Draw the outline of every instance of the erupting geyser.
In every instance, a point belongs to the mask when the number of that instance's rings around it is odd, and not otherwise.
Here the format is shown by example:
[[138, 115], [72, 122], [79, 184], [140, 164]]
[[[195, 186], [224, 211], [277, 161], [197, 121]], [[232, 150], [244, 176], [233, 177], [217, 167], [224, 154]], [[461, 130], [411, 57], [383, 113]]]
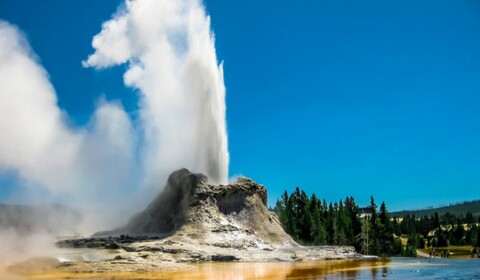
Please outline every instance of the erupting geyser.
[[[38, 61], [21, 32], [12, 24], [0, 21], [0, 136], [0, 172], [7, 170], [19, 178], [19, 186], [28, 184], [31, 199], [40, 196], [47, 201], [61, 197], [63, 202], [78, 206], [101, 207], [114, 213], [119, 205], [132, 205], [136, 194], [156, 193], [171, 172], [180, 168], [187, 168], [207, 175], [212, 183], [227, 183], [229, 154], [227, 146], [225, 92], [222, 64], [218, 64], [209, 18], [200, 0], [126, 0], [110, 20], [104, 23], [101, 30], [92, 40], [93, 52], [81, 65], [100, 69], [121, 65], [127, 65], [123, 78], [124, 83], [138, 94], [138, 110], [132, 116], [125, 111], [120, 101], [106, 98], [100, 99], [88, 125], [84, 127], [72, 127], [67, 120], [69, 115], [58, 106], [56, 93], [46, 71]], [[22, 190], [15, 197], [26, 197]]]
[[128, 63], [128, 70], [124, 75], [125, 84], [139, 90], [141, 94], [140, 115], [144, 125], [146, 151], [144, 155], [150, 174], [159, 174], [164, 178], [173, 170], [184, 167], [206, 174], [215, 183], [226, 183], [228, 176], [228, 156], [225, 117], [225, 92], [222, 65], [218, 66], [216, 56], [213, 36], [210, 29], [210, 20], [199, 0], [139, 0], [126, 2], [125, 9], [120, 12], [111, 20], [103, 24], [103, 29], [93, 40], [94, 53], [82, 64], [99, 68]]
[[[0, 171], [9, 170], [35, 191], [48, 199], [61, 197], [64, 203], [93, 207], [95, 215], [109, 211], [126, 216], [118, 210], [142, 202], [136, 195], [159, 193], [151, 203], [122, 227], [97, 233], [95, 238], [68, 239], [58, 242], [59, 246], [73, 247], [108, 248], [108, 258], [94, 262], [74, 261], [65, 265], [54, 259], [49, 259], [57, 270], [76, 271], [141, 271], [156, 270], [174, 263], [188, 263], [200, 261], [232, 261], [313, 260], [325, 258], [344, 258], [357, 256], [353, 248], [303, 248], [285, 233], [276, 215], [268, 211], [266, 188], [249, 179], [243, 178], [227, 185], [229, 159], [227, 143], [225, 93], [222, 63], [218, 64], [209, 18], [200, 0], [126, 0], [124, 4], [92, 40], [93, 53], [81, 65], [98, 69], [126, 65], [123, 82], [138, 93], [138, 110], [133, 114], [126, 113], [120, 101], [109, 100], [108, 95], [99, 101], [86, 127], [72, 127], [67, 120], [68, 114], [58, 106], [56, 93], [46, 71], [36, 58], [21, 32], [13, 25], [0, 20]], [[15, 215], [9, 214], [6, 220], [13, 230], [21, 230], [23, 223], [9, 218]], [[101, 229], [107, 229], [121, 221], [103, 217]], [[0, 257], [11, 250], [0, 242]], [[63, 217], [66, 211], [59, 209], [58, 214]], [[39, 216], [35, 222], [40, 223], [44, 217]], [[55, 226], [62, 219], [54, 218]], [[23, 239], [14, 243], [26, 243]]]

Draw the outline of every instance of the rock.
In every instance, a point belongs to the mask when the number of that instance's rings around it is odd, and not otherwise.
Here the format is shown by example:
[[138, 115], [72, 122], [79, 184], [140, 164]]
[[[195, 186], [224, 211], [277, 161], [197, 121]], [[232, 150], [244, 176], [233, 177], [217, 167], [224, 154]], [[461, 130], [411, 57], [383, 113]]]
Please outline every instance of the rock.
[[240, 259], [236, 257], [231, 255], [214, 255], [212, 256], [211, 257], [211, 261], [218, 262], [226, 262], [237, 261]]
[[153, 254], [149, 252], [141, 252], [143, 253], [139, 254], [139, 258], [140, 257], [145, 259], [151, 256]]
[[305, 247], [298, 244], [284, 231], [277, 216], [267, 209], [267, 192], [265, 187], [247, 178], [240, 178], [234, 183], [226, 185], [217, 185], [209, 184], [205, 175], [192, 173], [185, 168], [171, 173], [163, 191], [141, 212], [133, 216], [125, 226], [109, 231], [96, 233], [93, 238], [59, 241], [58, 246], [77, 247], [89, 247], [111, 249], [123, 248], [130, 255], [129, 259], [148, 265], [166, 262], [237, 261], [269, 261], [280, 260], [284, 261], [353, 258], [359, 258], [353, 247], [337, 247], [333, 246], [315, 247]]
[[173, 235], [184, 236], [195, 236], [194, 239], [214, 239], [216, 235], [221, 241], [228, 234], [238, 235], [243, 231], [252, 236], [249, 241], [282, 245], [298, 245], [284, 231], [275, 215], [267, 210], [267, 193], [266, 188], [250, 179], [242, 177], [232, 184], [226, 185], [212, 185], [207, 183], [207, 177], [201, 174], [195, 174], [185, 169], [181, 169], [172, 173], [169, 177], [163, 192], [154, 199], [144, 211], [132, 217], [126, 226], [109, 232], [99, 232], [96, 236], [116, 235], [121, 237], [136, 236], [149, 236], [156, 235], [169, 237]]
[[117, 237], [113, 237], [109, 236], [108, 238], [101, 237], [89, 238], [79, 238], [75, 239], [63, 240], [56, 242], [56, 245], [61, 248], [96, 248], [113, 249], [117, 249], [121, 248], [127, 251], [135, 251], [125, 244], [130, 244], [135, 242], [153, 240], [157, 240], [159, 237], [137, 236], [129, 236], [124, 235]]

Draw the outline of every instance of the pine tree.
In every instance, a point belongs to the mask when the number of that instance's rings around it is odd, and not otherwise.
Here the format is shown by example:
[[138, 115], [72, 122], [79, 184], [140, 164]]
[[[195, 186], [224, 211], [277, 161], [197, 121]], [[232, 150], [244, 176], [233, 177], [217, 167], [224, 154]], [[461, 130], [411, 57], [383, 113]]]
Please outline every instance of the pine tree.
[[477, 237], [475, 246], [478, 247], [480, 247], [480, 229], [478, 229], [477, 232]]
[[418, 240], [418, 236], [417, 234], [413, 234], [411, 235], [410, 235], [407, 241], [407, 245], [404, 252], [403, 253], [404, 256], [409, 257], [416, 257], [417, 255], [417, 247], [419, 242]]
[[298, 220], [297, 218], [298, 223], [297, 227], [298, 229], [299, 239], [306, 243], [306, 244], [311, 243], [310, 234], [312, 226], [312, 219], [311, 214], [309, 209], [310, 205], [309, 199], [305, 192], [302, 190], [298, 199]]
[[393, 248], [393, 235], [391, 223], [389, 215], [386, 206], [383, 201], [380, 208], [379, 220], [380, 224], [379, 225], [379, 234], [378, 238], [380, 245], [380, 249], [379, 254], [387, 256], [390, 255]]
[[291, 235], [294, 239], [296, 239], [296, 235], [295, 234], [296, 230], [296, 226], [294, 213], [293, 208], [294, 210], [294, 204], [293, 197], [289, 196], [287, 192], [288, 191], [285, 191], [281, 198], [282, 209], [280, 218], [286, 232]]
[[361, 233], [362, 229], [362, 224], [359, 218], [358, 217], [359, 213], [358, 206], [357, 206], [353, 197], [347, 197], [345, 201], [345, 206], [347, 214], [349, 219], [350, 227], [351, 230], [348, 233], [347, 237], [349, 244], [349, 245], [353, 245], [358, 250], [360, 250], [360, 245], [357, 241], [357, 236]]
[[474, 219], [473, 214], [469, 211], [467, 211], [465, 218], [465, 223], [468, 224], [472, 224], [474, 223]]
[[356, 236], [357, 242], [359, 246], [359, 251], [361, 254], [368, 255], [369, 253], [369, 246], [370, 248], [369, 239], [369, 232], [370, 224], [368, 219], [367, 217], [369, 216], [365, 216], [361, 228], [361, 232]]
[[289, 227], [291, 230], [290, 234], [295, 240], [300, 241], [300, 236], [301, 226], [300, 221], [301, 211], [302, 211], [300, 206], [301, 202], [300, 201], [301, 193], [299, 187], [296, 187], [294, 191], [291, 195], [289, 200], [290, 206], [290, 227]]
[[325, 245], [327, 241], [325, 225], [323, 220], [322, 213], [322, 207], [320, 201], [315, 194], [312, 194], [310, 201], [310, 210], [312, 217], [311, 239], [314, 245]]
[[338, 228], [336, 216], [334, 207], [332, 203], [330, 203], [328, 208], [327, 223], [327, 228], [326, 226], [328, 244], [335, 245], [339, 244], [338, 243]]
[[477, 223], [473, 223], [469, 231], [468, 231], [466, 240], [467, 244], [474, 246], [477, 244], [478, 227], [476, 224]]
[[453, 236], [453, 240], [452, 240], [454, 245], [465, 245], [464, 234], [465, 236], [465, 231], [463, 226], [460, 221], [461, 220], [458, 220], [454, 230]]
[[400, 226], [398, 222], [398, 220], [395, 216], [392, 223], [392, 230], [395, 235], [399, 236], [401, 235], [401, 231]]
[[436, 229], [440, 227], [440, 221], [439, 216], [437, 212], [436, 213], [435, 211], [434, 216], [433, 228]]
[[346, 211], [342, 201], [340, 200], [338, 204], [337, 217], [338, 229], [337, 227], [338, 233], [338, 245], [346, 245], [347, 243], [347, 236], [349, 233], [350, 229], [350, 225]]
[[380, 250], [379, 241], [378, 236], [379, 238], [379, 220], [377, 210], [377, 206], [375, 203], [374, 198], [375, 197], [371, 196], [370, 208], [371, 214], [370, 221], [370, 225], [369, 246], [369, 250], [371, 254], [375, 254], [376, 256]]

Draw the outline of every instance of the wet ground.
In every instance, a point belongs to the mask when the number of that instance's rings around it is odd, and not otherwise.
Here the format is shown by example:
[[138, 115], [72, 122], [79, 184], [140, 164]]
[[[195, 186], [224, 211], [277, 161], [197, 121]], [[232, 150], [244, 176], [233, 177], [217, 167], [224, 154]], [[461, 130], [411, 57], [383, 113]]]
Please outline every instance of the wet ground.
[[301, 262], [238, 263], [209, 263], [195, 264], [192, 269], [176, 271], [144, 273], [109, 273], [105, 274], [99, 273], [75, 273], [45, 272], [21, 276], [9, 274], [0, 275], [0, 279], [429, 279], [480, 279], [480, 260], [425, 259], [403, 258], [392, 258], [380, 260], [356, 260]]

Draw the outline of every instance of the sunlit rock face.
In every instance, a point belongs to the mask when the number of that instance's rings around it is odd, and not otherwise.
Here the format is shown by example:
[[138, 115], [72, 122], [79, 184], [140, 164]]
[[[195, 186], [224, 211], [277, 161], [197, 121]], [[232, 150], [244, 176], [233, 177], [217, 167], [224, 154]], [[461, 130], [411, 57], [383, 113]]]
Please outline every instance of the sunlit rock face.
[[255, 246], [259, 244], [289, 244], [293, 245], [297, 244], [284, 231], [276, 216], [267, 210], [267, 192], [265, 187], [247, 178], [240, 178], [234, 183], [226, 185], [217, 185], [209, 184], [206, 175], [192, 173], [186, 169], [180, 169], [171, 174], [164, 189], [148, 206], [144, 211], [132, 217], [126, 226], [110, 232], [104, 232], [96, 235], [117, 235], [122, 234], [168, 236], [183, 234], [194, 236], [198, 240], [217, 242], [234, 242], [245, 243], [249, 246]]
[[[186, 169], [180, 169], [170, 175], [162, 192], [141, 212], [133, 216], [125, 226], [111, 231], [95, 233], [94, 238], [87, 238], [64, 240], [56, 244], [62, 247], [107, 249], [113, 260], [100, 263], [103, 269], [119, 269], [118, 260], [126, 260], [124, 269], [145, 269], [145, 266], [156, 268], [159, 263], [186, 263], [210, 261], [282, 261], [359, 258], [353, 247], [337, 246], [309, 247], [300, 246], [284, 231], [276, 215], [267, 210], [267, 192], [265, 187], [248, 178], [240, 178], [234, 183], [223, 185], [210, 184], [204, 174], [193, 173]], [[76, 263], [67, 269], [82, 270], [82, 265], [92, 270], [92, 264]]]

